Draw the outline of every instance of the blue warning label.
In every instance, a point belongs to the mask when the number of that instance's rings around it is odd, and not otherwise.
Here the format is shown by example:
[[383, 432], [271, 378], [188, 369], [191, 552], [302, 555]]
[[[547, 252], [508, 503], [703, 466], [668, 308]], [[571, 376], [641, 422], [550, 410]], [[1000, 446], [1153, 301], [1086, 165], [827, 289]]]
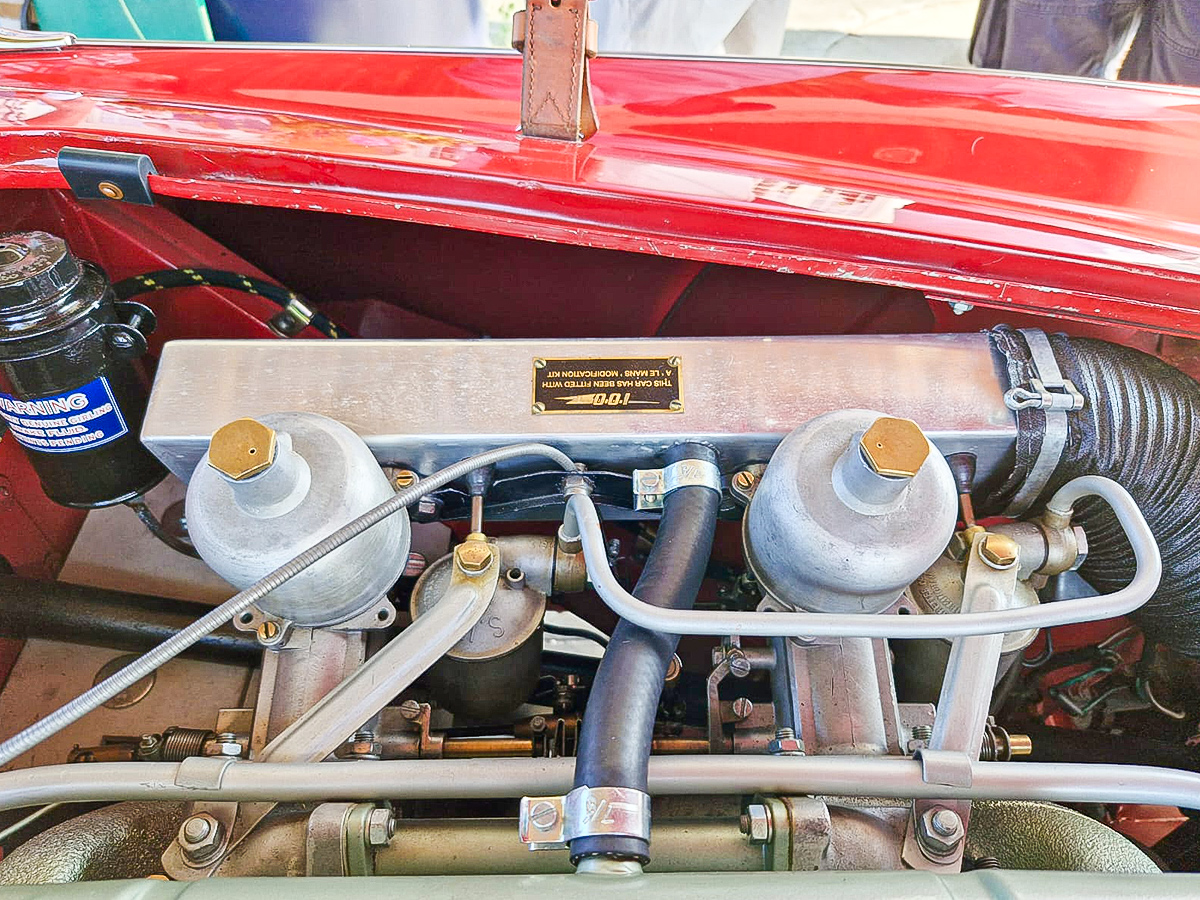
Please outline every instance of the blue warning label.
[[87, 450], [110, 442], [128, 433], [128, 427], [116, 403], [107, 379], [101, 377], [68, 393], [33, 399], [22, 400], [0, 392], [0, 415], [8, 424], [14, 438], [25, 447], [42, 452], [65, 453]]

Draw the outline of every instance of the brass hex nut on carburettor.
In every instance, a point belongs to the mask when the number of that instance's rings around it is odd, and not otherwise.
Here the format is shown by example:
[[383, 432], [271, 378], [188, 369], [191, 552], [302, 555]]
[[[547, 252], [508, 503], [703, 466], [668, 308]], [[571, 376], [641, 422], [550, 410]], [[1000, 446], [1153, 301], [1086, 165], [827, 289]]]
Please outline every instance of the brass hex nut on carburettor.
[[466, 541], [456, 548], [455, 555], [459, 568], [467, 574], [475, 575], [484, 572], [491, 566], [493, 559], [493, 551], [483, 534], [473, 533], [468, 535]]
[[864, 455], [871, 468], [879, 475], [909, 478], [915, 476], [928, 456], [930, 448], [929, 442], [918, 426], [912, 420], [890, 417], [879, 417], [863, 434], [860, 443]]
[[210, 443], [208, 457], [209, 465], [230, 479], [238, 481], [247, 479], [268, 469], [274, 461], [277, 443], [275, 430], [251, 418], [242, 418], [224, 425], [213, 434]]

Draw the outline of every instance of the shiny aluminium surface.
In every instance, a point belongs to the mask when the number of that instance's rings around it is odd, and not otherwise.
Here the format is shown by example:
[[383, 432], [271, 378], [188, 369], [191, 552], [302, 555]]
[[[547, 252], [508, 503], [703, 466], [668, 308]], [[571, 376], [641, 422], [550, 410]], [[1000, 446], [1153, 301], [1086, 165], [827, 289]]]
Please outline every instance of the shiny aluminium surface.
[[593, 87], [603, 130], [584, 145], [519, 137], [520, 60], [516, 55], [213, 46], [172, 47], [111, 44], [0, 52], [0, 188], [66, 186], [53, 158], [64, 145], [146, 152], [160, 173], [149, 180], [156, 195], [347, 213], [909, 287], [978, 304], [1200, 335], [1200, 184], [1193, 176], [1200, 135], [1200, 91], [983, 72], [730, 60], [603, 58], [593, 61]]
[[[767, 459], [784, 435], [820, 413], [847, 407], [872, 408], [916, 421], [943, 454], [965, 449], [977, 453], [980, 478], [988, 475], [1015, 441], [1016, 430], [985, 335], [846, 336], [708, 339], [407, 341], [177, 341], [164, 346], [142, 434], [144, 444], [185, 481], [203, 456], [212, 433], [232, 419], [300, 408], [334, 418], [358, 433], [382, 463], [402, 464], [425, 473], [479, 450], [527, 440], [545, 441], [566, 451], [575, 461], [617, 469], [642, 466], [679, 439], [710, 441], [721, 450], [724, 469]], [[533, 410], [533, 360], [547, 358], [679, 357], [682, 408], [680, 412], [539, 414]]]

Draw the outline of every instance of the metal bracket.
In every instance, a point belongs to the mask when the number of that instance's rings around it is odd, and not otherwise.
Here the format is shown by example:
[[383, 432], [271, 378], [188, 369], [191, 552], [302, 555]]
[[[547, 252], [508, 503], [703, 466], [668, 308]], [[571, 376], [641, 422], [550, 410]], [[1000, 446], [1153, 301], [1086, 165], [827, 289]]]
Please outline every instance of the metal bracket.
[[590, 74], [588, 60], [596, 55], [598, 46], [597, 24], [589, 18], [588, 0], [527, 0], [526, 9], [515, 12], [513, 22], [513, 47], [524, 55], [521, 102], [521, 133], [528, 137], [541, 137], [573, 142], [585, 140], [596, 132], [598, 123], [590, 91]]
[[914, 757], [920, 761], [922, 768], [922, 780], [929, 784], [959, 787], [970, 787], [973, 780], [973, 766], [971, 757], [965, 752], [954, 750], [937, 750], [926, 748], [915, 751]]
[[1019, 329], [1029, 349], [1034, 376], [1030, 378], [1029, 388], [1020, 385], [1009, 389], [1004, 396], [1005, 406], [1015, 411], [1025, 409], [1042, 409], [1045, 413], [1045, 429], [1037, 458], [1021, 488], [1013, 498], [1003, 515], [1012, 517], [1024, 513], [1042, 492], [1062, 457], [1068, 435], [1067, 413], [1083, 409], [1086, 399], [1072, 382], [1063, 376], [1048, 339], [1043, 331], [1036, 329]]
[[633, 473], [633, 488], [635, 499], [635, 508], [639, 511], [661, 509], [666, 495], [679, 488], [693, 486], [708, 487], [719, 494], [722, 490], [720, 471], [716, 464], [706, 460], [684, 459], [660, 469], [636, 469]]
[[141, 205], [153, 206], [155, 202], [148, 181], [148, 175], [159, 174], [148, 155], [102, 150], [64, 147], [58, 152], [57, 160], [60, 171], [76, 196], [82, 199], [111, 199]]

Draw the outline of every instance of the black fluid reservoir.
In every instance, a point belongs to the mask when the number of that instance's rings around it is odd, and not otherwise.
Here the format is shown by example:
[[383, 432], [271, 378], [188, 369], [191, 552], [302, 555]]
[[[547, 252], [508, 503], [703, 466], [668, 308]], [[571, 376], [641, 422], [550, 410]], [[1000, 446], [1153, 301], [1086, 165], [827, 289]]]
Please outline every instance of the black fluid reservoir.
[[93, 508], [122, 502], [149, 490], [165, 476], [166, 471], [138, 440], [148, 394], [134, 361], [146, 351], [145, 335], [153, 329], [154, 315], [140, 303], [116, 302], [106, 276], [96, 265], [77, 259], [60, 237], [37, 231], [0, 235], [0, 412], [11, 438], [23, 446], [49, 498], [70, 507]]

